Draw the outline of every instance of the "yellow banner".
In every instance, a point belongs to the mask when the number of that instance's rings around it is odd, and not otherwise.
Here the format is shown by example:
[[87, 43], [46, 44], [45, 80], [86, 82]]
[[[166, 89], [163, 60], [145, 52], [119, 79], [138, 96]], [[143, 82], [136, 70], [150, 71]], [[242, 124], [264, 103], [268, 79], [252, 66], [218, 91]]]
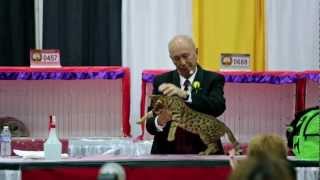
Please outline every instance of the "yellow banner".
[[250, 68], [254, 71], [263, 71], [265, 68], [265, 19], [264, 0], [193, 0], [193, 34], [196, 44], [199, 49], [199, 64], [206, 69], [215, 70], [219, 70], [220, 66], [221, 54], [250, 54]]

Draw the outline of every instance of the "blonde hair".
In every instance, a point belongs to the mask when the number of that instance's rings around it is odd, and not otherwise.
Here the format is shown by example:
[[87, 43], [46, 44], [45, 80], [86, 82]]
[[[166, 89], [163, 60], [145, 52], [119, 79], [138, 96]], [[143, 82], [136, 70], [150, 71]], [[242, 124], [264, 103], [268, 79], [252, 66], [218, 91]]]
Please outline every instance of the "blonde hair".
[[271, 180], [275, 179], [288, 180], [294, 180], [296, 179], [295, 172], [290, 170], [288, 162], [282, 159], [277, 159], [273, 158], [270, 156], [266, 156], [264, 157], [253, 157], [240, 161], [229, 177], [229, 180]]
[[254, 157], [268, 155], [272, 156], [276, 158], [286, 159], [287, 157], [287, 147], [284, 140], [279, 135], [275, 134], [261, 134], [263, 135], [258, 135], [253, 138], [250, 142], [248, 146], [248, 156], [250, 157]]

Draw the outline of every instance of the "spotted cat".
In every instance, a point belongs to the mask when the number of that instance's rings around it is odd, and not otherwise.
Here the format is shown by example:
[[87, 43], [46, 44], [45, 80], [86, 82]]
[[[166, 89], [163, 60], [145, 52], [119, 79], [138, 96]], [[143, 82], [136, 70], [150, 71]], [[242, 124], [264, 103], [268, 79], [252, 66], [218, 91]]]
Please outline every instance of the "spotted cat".
[[[186, 105], [182, 99], [176, 96], [171, 97], [160, 95], [152, 95], [149, 97], [151, 100], [151, 106], [153, 107], [152, 112], [159, 111], [159, 109], [166, 108], [172, 112], [172, 120], [168, 136], [168, 141], [173, 141], [175, 138], [175, 132], [177, 127], [179, 127], [194, 134], [198, 134], [203, 142], [207, 145], [207, 149], [203, 152], [199, 153], [205, 155], [214, 154], [218, 150], [216, 142], [223, 136], [227, 134], [229, 140], [233, 145], [236, 151], [236, 155], [240, 153], [240, 145], [234, 136], [231, 130], [222, 122], [217, 119], [213, 116], [209, 115], [199, 112], [193, 110]], [[151, 112], [148, 112], [145, 118], [146, 119], [149, 114]]]

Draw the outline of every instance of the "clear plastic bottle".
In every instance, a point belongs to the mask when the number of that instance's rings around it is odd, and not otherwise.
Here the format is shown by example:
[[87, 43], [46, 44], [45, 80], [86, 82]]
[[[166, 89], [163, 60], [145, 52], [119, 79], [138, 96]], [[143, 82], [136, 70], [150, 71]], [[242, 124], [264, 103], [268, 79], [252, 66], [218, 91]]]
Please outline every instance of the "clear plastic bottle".
[[0, 151], [1, 157], [3, 157], [11, 156], [11, 133], [9, 129], [9, 126], [4, 126], [2, 131], [1, 134], [1, 153]]
[[57, 136], [56, 131], [56, 119], [54, 115], [52, 115], [51, 117], [50, 115], [49, 130], [49, 136], [45, 143], [44, 144], [44, 151], [45, 159], [50, 160], [59, 160], [61, 159], [62, 145], [60, 141]]

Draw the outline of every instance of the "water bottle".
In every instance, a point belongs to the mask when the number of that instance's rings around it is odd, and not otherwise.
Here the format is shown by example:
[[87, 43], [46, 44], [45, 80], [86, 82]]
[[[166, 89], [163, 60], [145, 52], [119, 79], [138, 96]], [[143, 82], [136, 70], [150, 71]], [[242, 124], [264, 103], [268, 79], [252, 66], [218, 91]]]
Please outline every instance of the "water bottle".
[[49, 128], [49, 136], [45, 143], [44, 144], [44, 151], [45, 159], [50, 160], [59, 160], [61, 159], [62, 145], [60, 141], [57, 136], [56, 131], [56, 119], [54, 115], [52, 115], [51, 117], [50, 115]]
[[11, 134], [9, 128], [9, 126], [4, 126], [2, 131], [1, 134], [1, 157], [4, 157], [11, 156]]

